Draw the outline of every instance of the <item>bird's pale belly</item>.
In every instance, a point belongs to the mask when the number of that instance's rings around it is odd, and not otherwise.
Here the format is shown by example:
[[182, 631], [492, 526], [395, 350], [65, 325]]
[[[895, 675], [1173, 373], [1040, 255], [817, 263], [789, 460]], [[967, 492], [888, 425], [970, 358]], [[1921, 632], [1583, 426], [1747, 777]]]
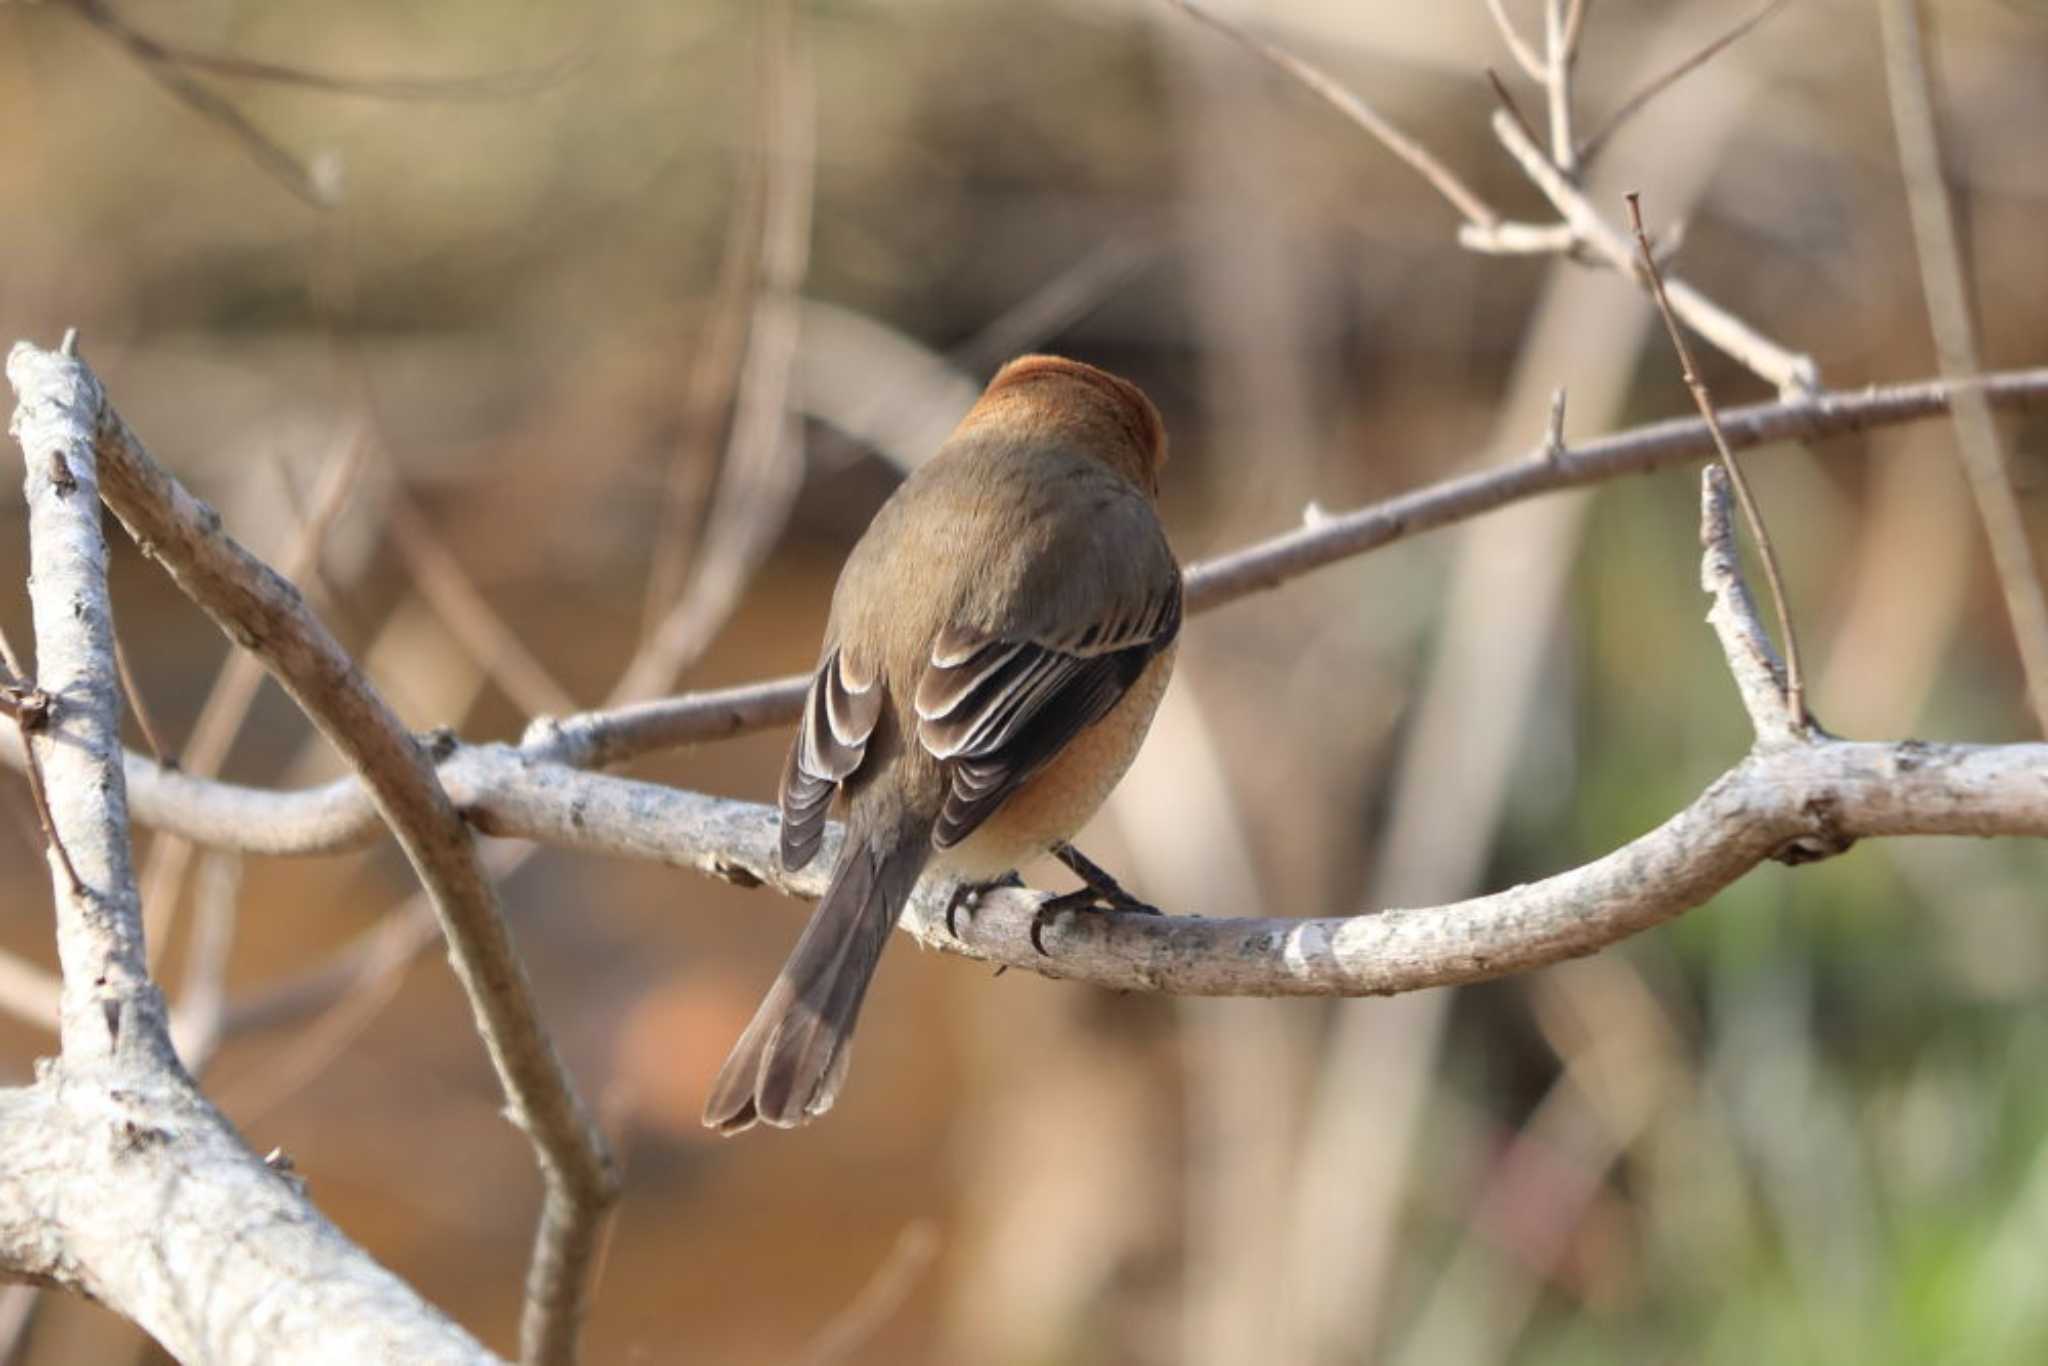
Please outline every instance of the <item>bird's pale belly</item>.
[[1048, 765], [1021, 786], [989, 819], [962, 843], [935, 856], [934, 865], [973, 882], [1002, 876], [1073, 836], [1091, 818], [1134, 760], [1170, 677], [1176, 645], [1157, 656], [1104, 718], [1077, 734]]

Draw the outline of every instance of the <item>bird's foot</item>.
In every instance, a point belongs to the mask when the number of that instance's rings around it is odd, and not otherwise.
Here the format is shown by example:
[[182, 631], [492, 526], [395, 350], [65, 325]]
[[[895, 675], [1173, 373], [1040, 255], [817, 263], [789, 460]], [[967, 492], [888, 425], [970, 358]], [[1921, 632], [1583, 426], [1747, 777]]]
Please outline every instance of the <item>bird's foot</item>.
[[945, 914], [945, 923], [949, 935], [956, 940], [961, 939], [956, 924], [959, 913], [964, 909], [971, 920], [980, 899], [987, 892], [998, 887], [1019, 887], [1023, 885], [1022, 880], [1014, 871], [999, 878], [982, 882], [963, 882], [956, 884], [949, 898]]
[[1047, 899], [1034, 914], [1030, 937], [1033, 945], [1041, 955], [1048, 953], [1041, 940], [1045, 926], [1064, 913], [1085, 911], [1098, 912], [1108, 911], [1157, 916], [1164, 912], [1126, 892], [1112, 876], [1069, 844], [1054, 845], [1051, 852], [1086, 884], [1083, 888]]

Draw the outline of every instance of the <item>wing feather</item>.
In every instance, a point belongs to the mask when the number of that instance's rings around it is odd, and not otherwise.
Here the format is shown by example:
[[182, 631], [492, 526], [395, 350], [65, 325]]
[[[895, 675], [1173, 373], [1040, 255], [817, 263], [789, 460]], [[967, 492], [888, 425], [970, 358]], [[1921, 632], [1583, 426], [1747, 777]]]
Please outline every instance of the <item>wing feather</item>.
[[949, 785], [932, 839], [939, 849], [956, 845], [986, 821], [1023, 782], [1050, 761], [1074, 736], [1106, 714], [1178, 632], [1181, 618], [1181, 586], [1176, 574], [1145, 601], [1053, 644], [1030, 640], [980, 637], [960, 626], [941, 633], [915, 695], [919, 744], [948, 765]]
[[885, 690], [878, 678], [837, 646], [829, 652], [812, 680], [797, 733], [785, 763], [780, 790], [782, 860], [791, 872], [803, 867], [814, 857], [822, 841], [826, 816], [840, 784], [858, 769], [884, 704]]

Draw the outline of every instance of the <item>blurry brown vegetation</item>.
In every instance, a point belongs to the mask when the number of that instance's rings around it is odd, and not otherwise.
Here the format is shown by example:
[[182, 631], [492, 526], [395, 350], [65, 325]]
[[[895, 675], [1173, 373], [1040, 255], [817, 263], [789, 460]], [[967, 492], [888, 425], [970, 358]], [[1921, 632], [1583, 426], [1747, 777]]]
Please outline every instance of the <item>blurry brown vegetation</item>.
[[[2028, 843], [1888, 842], [1806, 871], [1764, 870], [1682, 922], [1585, 963], [1479, 989], [1347, 1004], [1122, 998], [898, 949], [882, 972], [847, 1098], [820, 1126], [720, 1143], [695, 1124], [706, 1083], [798, 925], [802, 907], [668, 870], [540, 853], [503, 890], [559, 1046], [614, 1123], [628, 1178], [586, 1338], [591, 1361], [793, 1361], [918, 1223], [938, 1253], [855, 1359], [996, 1362], [2033, 1360], [2048, 1349], [2038, 1270], [2048, 1249], [2044, 856]], [[525, 72], [502, 88], [415, 99], [206, 78], [279, 148], [340, 171], [337, 204], [316, 209], [64, 4], [0, 6], [0, 335], [48, 340], [75, 324], [129, 421], [258, 553], [282, 562], [328, 461], [368, 443], [316, 570], [301, 581], [414, 726], [516, 736], [533, 701], [460, 648], [391, 538], [398, 488], [567, 697], [598, 704], [636, 647], [657, 540], [695, 527], [717, 481], [735, 252], [752, 253], [791, 139], [764, 136], [762, 29], [749, 5], [189, 5], [130, 17], [183, 46], [389, 80]], [[815, 148], [793, 401], [807, 411], [802, 488], [769, 557], [683, 687], [738, 682], [809, 666], [837, 562], [895, 476], [847, 417], [850, 393], [902, 424], [927, 397], [847, 313], [949, 354], [975, 379], [1026, 346], [1070, 353], [1131, 375], [1161, 403], [1173, 438], [1167, 521], [1186, 560], [1530, 445], [1561, 385], [1574, 438], [1687, 408], [1675, 368], [1633, 284], [1559, 261], [1466, 255], [1435, 193], [1317, 101], [1170, 7], [828, 2], [800, 13]], [[1742, 753], [1749, 734], [1700, 612], [1692, 477], [1680, 472], [1551, 499], [1345, 564], [1197, 621], [1149, 754], [1083, 846], [1174, 913], [1322, 915], [1442, 900], [1569, 867], [1643, 831]], [[1606, 150], [1591, 182], [1603, 208], [1640, 188], [1654, 226], [1683, 216], [1686, 277], [1844, 386], [1934, 372], [1871, 13], [1844, 0], [1798, 3], [1652, 107]], [[449, 973], [428, 953], [346, 1032], [318, 1020], [230, 1037], [207, 1079], [257, 1149], [284, 1146], [343, 1228], [497, 1348], [510, 1348], [537, 1187]], [[1946, 423], [1752, 456], [1807, 645], [1814, 713], [1841, 734], [1996, 740], [2030, 734], [2014, 649]], [[1951, 2], [1928, 11], [1939, 104], [1987, 369], [2048, 355], [2048, 17], [2038, 5]], [[1485, 65], [1512, 66], [1480, 6], [1274, 5], [1246, 19], [1357, 85], [1516, 216], [1548, 216], [1488, 137]], [[388, 849], [356, 858], [248, 862], [228, 987], [239, 998], [314, 968], [411, 891]], [[215, 629], [118, 543], [122, 639], [167, 743], [182, 747], [227, 650]], [[1597, 4], [1579, 67], [1581, 105], [1599, 112], [1738, 17], [1729, 5]], [[47, 888], [23, 791], [1, 785], [0, 946], [48, 961]], [[298, 786], [340, 769], [267, 685], [224, 766], [238, 780]], [[771, 732], [642, 763], [644, 776], [765, 800], [785, 738]], [[25, 1361], [116, 1360], [134, 1331], [76, 1302], [43, 1309]], [[2038, 538], [2044, 428], [2008, 423], [2014, 484]], [[1701, 359], [1722, 402], [1763, 397], [1755, 380], [1710, 352]], [[10, 1019], [0, 1033], [19, 1077], [50, 1039]], [[23, 564], [21, 505], [0, 499], [0, 563]], [[5, 594], [0, 625], [26, 639], [25, 601]]]

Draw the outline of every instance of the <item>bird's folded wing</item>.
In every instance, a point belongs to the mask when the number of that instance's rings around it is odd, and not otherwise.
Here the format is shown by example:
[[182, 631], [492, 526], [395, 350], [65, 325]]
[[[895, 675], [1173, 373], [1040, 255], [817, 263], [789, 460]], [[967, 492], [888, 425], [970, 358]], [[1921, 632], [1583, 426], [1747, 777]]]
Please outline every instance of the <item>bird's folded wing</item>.
[[1014, 638], [951, 625], [939, 634], [915, 695], [919, 744], [948, 766], [949, 786], [932, 838], [940, 849], [958, 844], [989, 818], [1018, 787], [1054, 757], [1075, 735], [1110, 711], [1156, 655], [1173, 642], [1182, 619], [1179, 575], [1167, 574], [1147, 593], [1131, 598], [1126, 609], [1055, 639]]
[[814, 858], [823, 836], [826, 816], [838, 785], [859, 766], [882, 710], [886, 690], [879, 677], [840, 647], [828, 651], [811, 684], [797, 734], [785, 763], [779, 798], [782, 817], [781, 846], [784, 867], [794, 872]]

